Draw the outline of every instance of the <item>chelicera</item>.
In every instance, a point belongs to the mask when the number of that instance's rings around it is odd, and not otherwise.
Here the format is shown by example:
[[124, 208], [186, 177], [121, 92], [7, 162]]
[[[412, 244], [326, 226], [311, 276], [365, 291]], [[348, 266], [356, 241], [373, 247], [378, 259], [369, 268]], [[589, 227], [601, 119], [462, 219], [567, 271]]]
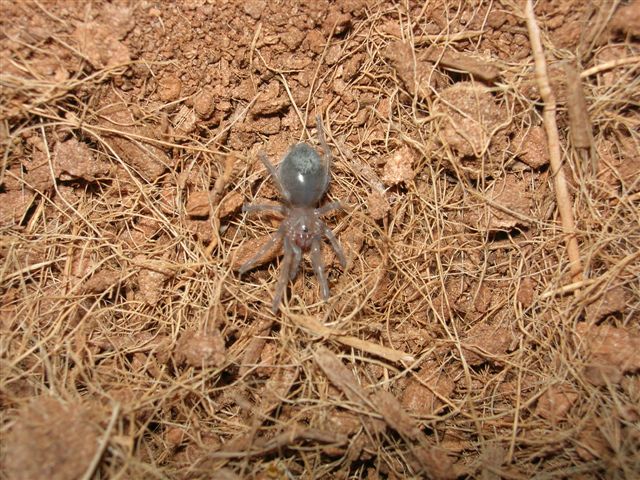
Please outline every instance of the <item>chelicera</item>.
[[323, 236], [328, 239], [342, 266], [346, 268], [346, 260], [343, 249], [332, 231], [321, 218], [324, 214], [341, 207], [340, 202], [332, 202], [316, 208], [327, 189], [330, 182], [331, 152], [325, 140], [323, 127], [320, 117], [317, 117], [318, 140], [323, 152], [322, 157], [310, 146], [304, 143], [294, 144], [276, 169], [263, 152], [260, 159], [274, 181], [281, 195], [281, 205], [247, 204], [243, 206], [243, 212], [254, 212], [269, 211], [280, 213], [284, 218], [278, 229], [266, 243], [257, 251], [253, 257], [240, 266], [238, 273], [242, 274], [252, 269], [266, 252], [282, 240], [284, 256], [281, 265], [281, 271], [275, 290], [272, 305], [272, 312], [277, 312], [289, 281], [296, 277], [301, 261], [303, 252], [310, 251], [313, 270], [320, 283], [322, 297], [326, 302], [330, 294], [325, 266], [322, 260], [321, 250]]

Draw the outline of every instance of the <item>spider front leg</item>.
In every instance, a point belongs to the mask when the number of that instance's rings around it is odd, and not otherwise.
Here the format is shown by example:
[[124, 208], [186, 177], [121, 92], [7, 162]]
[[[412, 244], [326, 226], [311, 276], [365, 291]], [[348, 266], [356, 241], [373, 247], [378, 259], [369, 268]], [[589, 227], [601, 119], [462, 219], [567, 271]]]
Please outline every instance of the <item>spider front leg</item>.
[[330, 174], [332, 157], [330, 149], [326, 141], [324, 133], [324, 128], [320, 114], [316, 118], [318, 134], [318, 140], [320, 144], [323, 151], [323, 162], [325, 170], [325, 178], [324, 191], [328, 188], [331, 176]]
[[328, 300], [330, 292], [329, 291], [328, 283], [322, 258], [320, 236], [313, 239], [311, 247], [311, 259], [314, 272], [320, 283], [323, 300]]
[[284, 188], [281, 182], [276, 169], [274, 165], [271, 163], [263, 152], [260, 152], [259, 157], [275, 183], [281, 195], [288, 201], [290, 200], [290, 196], [288, 192]]
[[315, 212], [318, 216], [321, 216], [331, 211], [335, 210], [339, 210], [343, 209], [342, 205], [339, 201], [335, 201], [326, 204], [316, 209]]
[[318, 139], [321, 146], [323, 150], [323, 155], [326, 162], [328, 166], [330, 166], [331, 158], [331, 154], [330, 149], [326, 141], [324, 133], [324, 128], [322, 120], [321, 115], [316, 115], [316, 121], [318, 133]]

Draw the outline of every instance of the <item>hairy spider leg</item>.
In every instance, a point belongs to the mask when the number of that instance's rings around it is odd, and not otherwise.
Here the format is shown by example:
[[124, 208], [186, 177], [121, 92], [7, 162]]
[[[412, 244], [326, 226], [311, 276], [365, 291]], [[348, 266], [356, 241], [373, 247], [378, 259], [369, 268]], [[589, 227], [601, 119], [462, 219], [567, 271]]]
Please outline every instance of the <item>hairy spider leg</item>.
[[341, 209], [343, 208], [340, 202], [339, 201], [335, 201], [326, 204], [314, 210], [317, 215], [323, 215], [331, 211]]
[[277, 282], [272, 305], [272, 311], [274, 314], [278, 312], [280, 303], [283, 297], [290, 275], [289, 273], [291, 269], [294, 252], [290, 240], [285, 236], [284, 243], [284, 256], [283, 261], [280, 267], [281, 268], [281, 272]]
[[335, 252], [342, 267], [345, 268], [347, 263], [343, 248], [335, 236], [332, 230], [328, 226], [323, 223], [322, 226], [323, 232], [324, 234], [330, 242], [332, 247]]
[[281, 182], [277, 171], [275, 166], [270, 162], [264, 152], [260, 152], [259, 157], [262, 162], [266, 168], [276, 185], [280, 193], [285, 200], [290, 203], [290, 196], [288, 192], [284, 188]]
[[[330, 242], [337, 256], [339, 261], [343, 268], [346, 268], [346, 258], [342, 247], [331, 229], [323, 222], [321, 224], [322, 228], [322, 232]], [[323, 215], [333, 210], [344, 208], [339, 201], [333, 201], [315, 210], [315, 213], [319, 216]]]
[[329, 288], [321, 253], [321, 245], [320, 238], [318, 237], [313, 239], [311, 247], [311, 259], [314, 272], [320, 283], [323, 300], [328, 300], [329, 296]]
[[291, 242], [291, 247], [293, 251], [293, 262], [291, 266], [289, 277], [291, 281], [294, 280], [298, 272], [301, 261], [302, 255], [302, 249], [298, 246], [295, 243]]
[[329, 162], [331, 161], [331, 153], [328, 145], [325, 140], [324, 129], [323, 123], [320, 115], [316, 115], [316, 119], [318, 134], [318, 139], [321, 146], [323, 150], [324, 156], [326, 161]]
[[325, 139], [323, 122], [320, 115], [316, 115], [316, 119], [318, 134], [318, 139], [320, 144], [323, 151], [323, 158], [325, 166], [327, 173], [326, 178], [326, 182], [324, 186], [325, 192], [330, 182], [330, 170], [332, 157], [330, 149]]
[[283, 222], [278, 229], [264, 245], [258, 250], [256, 254], [243, 264], [242, 264], [238, 270], [241, 275], [252, 269], [262, 256], [263, 256], [278, 242], [284, 237], [286, 224], [287, 223]]

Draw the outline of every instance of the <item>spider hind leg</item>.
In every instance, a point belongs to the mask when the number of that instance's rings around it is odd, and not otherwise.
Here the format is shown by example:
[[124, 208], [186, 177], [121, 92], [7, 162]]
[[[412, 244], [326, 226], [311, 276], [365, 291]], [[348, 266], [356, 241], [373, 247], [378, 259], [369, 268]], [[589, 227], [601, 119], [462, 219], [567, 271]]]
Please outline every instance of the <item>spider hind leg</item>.
[[278, 312], [280, 304], [290, 278], [290, 272], [292, 268], [292, 263], [294, 259], [294, 252], [290, 240], [285, 237], [284, 244], [284, 256], [282, 264], [280, 266], [281, 271], [277, 282], [272, 303], [272, 311], [274, 314]]
[[262, 257], [280, 241], [284, 235], [285, 231], [285, 224], [283, 223], [267, 242], [265, 242], [255, 254], [238, 268], [238, 271], [241, 275], [245, 273], [255, 267]]
[[328, 300], [330, 293], [324, 264], [322, 259], [321, 246], [322, 245], [319, 238], [314, 238], [311, 248], [311, 259], [314, 272], [320, 284], [322, 297], [324, 301]]

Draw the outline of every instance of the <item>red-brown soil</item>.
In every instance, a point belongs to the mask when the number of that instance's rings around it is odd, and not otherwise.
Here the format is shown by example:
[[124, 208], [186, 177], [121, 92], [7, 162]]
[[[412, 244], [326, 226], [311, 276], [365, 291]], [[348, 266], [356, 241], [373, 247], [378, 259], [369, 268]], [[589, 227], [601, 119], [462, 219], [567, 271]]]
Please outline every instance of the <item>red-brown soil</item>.
[[[552, 168], [553, 137], [547, 135], [523, 2], [185, 0], [178, 2], [2, 0], [0, 47], [0, 475], [5, 479], [144, 478], [485, 478], [639, 478], [640, 472], [640, 2], [539, 1], [535, 6], [553, 95], [564, 181]], [[277, 202], [279, 193], [258, 158], [262, 151], [276, 164], [297, 141], [318, 147], [316, 116], [321, 116], [333, 156], [332, 183], [323, 202], [340, 199], [345, 209], [325, 216], [345, 250], [348, 263], [344, 270], [327, 244], [323, 253], [332, 294], [324, 304], [308, 258], [290, 287], [278, 315], [269, 307], [279, 272], [280, 244], [266, 252], [257, 267], [241, 277], [235, 270], [264, 244], [282, 220], [279, 216], [242, 214], [243, 202]], [[558, 209], [558, 180], [568, 189], [581, 271], [570, 270], [569, 238]]]

